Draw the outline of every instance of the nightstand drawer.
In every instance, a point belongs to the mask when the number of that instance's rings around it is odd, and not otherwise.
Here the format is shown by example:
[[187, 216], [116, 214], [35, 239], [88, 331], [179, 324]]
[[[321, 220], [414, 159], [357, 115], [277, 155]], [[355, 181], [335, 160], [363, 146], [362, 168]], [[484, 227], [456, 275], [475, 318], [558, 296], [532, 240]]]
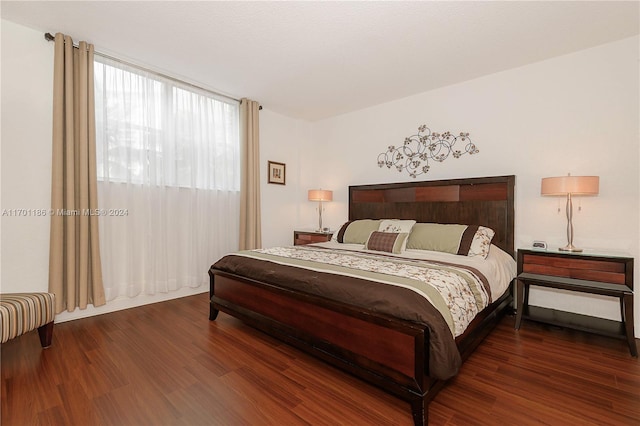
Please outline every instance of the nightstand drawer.
[[626, 272], [625, 263], [597, 260], [577, 259], [573, 258], [544, 256], [535, 254], [524, 254], [522, 266], [522, 272], [559, 277], [573, 278], [619, 284], [625, 284]]
[[332, 233], [319, 232], [303, 231], [294, 231], [294, 245], [302, 245], [329, 241], [332, 237]]
[[296, 235], [296, 239], [304, 244], [319, 242], [323, 242], [327, 241], [327, 237], [324, 235], [319, 235], [303, 234], [299, 233]]

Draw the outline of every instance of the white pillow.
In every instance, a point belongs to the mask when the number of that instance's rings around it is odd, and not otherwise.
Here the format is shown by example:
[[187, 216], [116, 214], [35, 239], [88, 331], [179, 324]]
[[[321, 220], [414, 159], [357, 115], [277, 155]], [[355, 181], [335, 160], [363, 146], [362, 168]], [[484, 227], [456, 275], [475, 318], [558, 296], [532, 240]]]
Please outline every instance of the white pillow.
[[386, 219], [381, 221], [378, 230], [380, 232], [407, 233], [410, 233], [412, 228], [416, 224], [416, 220], [404, 220], [390, 219]]

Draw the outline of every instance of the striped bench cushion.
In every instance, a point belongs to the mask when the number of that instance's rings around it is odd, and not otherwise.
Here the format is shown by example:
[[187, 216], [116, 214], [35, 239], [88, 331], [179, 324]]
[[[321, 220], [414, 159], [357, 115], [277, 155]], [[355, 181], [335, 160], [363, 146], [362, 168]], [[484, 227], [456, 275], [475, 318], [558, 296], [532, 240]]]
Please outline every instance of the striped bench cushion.
[[10, 293], [6, 294], [0, 294], [0, 314], [1, 344], [9, 340], [25, 333], [36, 329], [54, 320], [54, 294], [50, 293]]

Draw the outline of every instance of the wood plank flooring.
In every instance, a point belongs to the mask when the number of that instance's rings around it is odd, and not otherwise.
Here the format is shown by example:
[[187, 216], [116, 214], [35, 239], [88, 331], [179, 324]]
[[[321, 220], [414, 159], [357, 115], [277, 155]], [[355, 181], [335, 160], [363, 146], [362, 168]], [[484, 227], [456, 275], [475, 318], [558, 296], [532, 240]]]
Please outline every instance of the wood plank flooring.
[[[408, 404], [253, 329], [221, 312], [216, 322], [209, 322], [207, 293], [194, 296], [55, 325], [53, 347], [42, 351], [36, 331], [1, 345], [1, 425], [412, 425]], [[640, 360], [631, 357], [624, 341], [524, 322], [520, 332], [513, 329], [514, 318], [508, 315], [465, 363], [459, 375], [450, 382], [430, 405], [430, 425], [636, 425], [640, 424]]]

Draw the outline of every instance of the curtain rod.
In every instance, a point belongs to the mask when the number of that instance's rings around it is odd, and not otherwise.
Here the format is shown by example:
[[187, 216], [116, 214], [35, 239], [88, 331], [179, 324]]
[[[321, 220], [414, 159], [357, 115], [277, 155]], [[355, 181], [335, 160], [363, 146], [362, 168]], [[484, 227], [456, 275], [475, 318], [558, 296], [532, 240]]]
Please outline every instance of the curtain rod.
[[[98, 55], [125, 65], [134, 67], [146, 72], [154, 74], [178, 83], [185, 84], [194, 88], [215, 94], [216, 95], [239, 102], [241, 102], [241, 100], [232, 97], [209, 89], [207, 89], [191, 83], [183, 81], [173, 77], [167, 75], [138, 65], [130, 63], [106, 54], [100, 52], [94, 51], [94, 54]], [[55, 37], [50, 33], [46, 32], [44, 35], [45, 40], [50, 41], [54, 41]], [[262, 110], [262, 106], [260, 105], [258, 110]], [[74, 47], [79, 47], [74, 44]]]

